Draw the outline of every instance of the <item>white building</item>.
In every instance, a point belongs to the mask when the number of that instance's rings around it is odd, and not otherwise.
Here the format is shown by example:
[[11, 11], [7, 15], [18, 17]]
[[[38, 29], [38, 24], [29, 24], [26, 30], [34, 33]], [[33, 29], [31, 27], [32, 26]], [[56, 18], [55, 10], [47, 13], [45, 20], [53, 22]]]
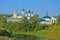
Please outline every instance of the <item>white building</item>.
[[23, 10], [22, 8], [21, 15], [18, 15], [17, 10], [14, 10], [13, 15], [12, 17], [8, 18], [7, 17], [7, 22], [11, 21], [16, 22], [21, 22], [21, 17], [22, 19], [24, 15], [25, 16], [29, 19], [31, 18], [33, 14], [32, 15], [29, 9], [27, 13], [26, 14], [24, 8]]
[[56, 18], [48, 16], [47, 14], [46, 16], [44, 16], [41, 18], [39, 18], [39, 23], [44, 24], [51, 24], [56, 22], [57, 21]]

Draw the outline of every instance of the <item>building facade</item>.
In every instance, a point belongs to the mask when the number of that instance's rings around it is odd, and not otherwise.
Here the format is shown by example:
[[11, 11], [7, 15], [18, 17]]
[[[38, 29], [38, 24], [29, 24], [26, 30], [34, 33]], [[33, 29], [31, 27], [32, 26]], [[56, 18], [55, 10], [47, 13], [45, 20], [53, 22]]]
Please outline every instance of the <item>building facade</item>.
[[[23, 8], [20, 15], [18, 15], [17, 10], [14, 10], [13, 15], [12, 17], [8, 18], [7, 17], [7, 22], [11, 22], [9, 21], [16, 22], [21, 22], [24, 15], [25, 16], [26, 16], [28, 20], [33, 16], [33, 11], [32, 13], [29, 9], [28, 12], [25, 12], [25, 10]], [[56, 22], [58, 20], [56, 18], [48, 16], [48, 13], [46, 13], [46, 15], [41, 18], [40, 17], [38, 23], [45, 24], [51, 24]]]
[[11, 22], [9, 21], [16, 22], [21, 22], [22, 20], [20, 19], [24, 17], [22, 16], [26, 16], [29, 20], [33, 15], [30, 11], [29, 9], [28, 12], [25, 12], [24, 8], [23, 10], [22, 8], [21, 15], [18, 15], [17, 10], [14, 10], [13, 12], [13, 16], [9, 18], [7, 18], [7, 22]]
[[56, 23], [57, 19], [53, 17], [48, 16], [48, 14], [46, 14], [46, 16], [41, 17], [43, 18], [39, 18], [39, 23], [44, 24], [49, 24]]

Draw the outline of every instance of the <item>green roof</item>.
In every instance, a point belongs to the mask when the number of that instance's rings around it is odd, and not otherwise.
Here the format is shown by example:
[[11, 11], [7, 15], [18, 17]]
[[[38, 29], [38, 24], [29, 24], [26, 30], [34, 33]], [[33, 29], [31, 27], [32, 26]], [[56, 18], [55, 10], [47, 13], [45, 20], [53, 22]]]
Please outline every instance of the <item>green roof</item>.
[[47, 16], [42, 17], [45, 19], [46, 18], [51, 19], [51, 17]]
[[26, 16], [29, 17], [33, 17], [31, 16]]
[[40, 18], [39, 17], [39, 22], [46, 21], [44, 19]]
[[22, 18], [7, 18], [7, 20], [20, 20]]

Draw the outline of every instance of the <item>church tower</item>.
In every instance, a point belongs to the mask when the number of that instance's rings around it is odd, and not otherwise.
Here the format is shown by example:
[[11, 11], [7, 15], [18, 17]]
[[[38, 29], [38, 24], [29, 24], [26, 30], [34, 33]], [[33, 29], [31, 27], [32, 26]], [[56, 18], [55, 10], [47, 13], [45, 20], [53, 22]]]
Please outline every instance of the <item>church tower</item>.
[[31, 13], [29, 9], [28, 12], [27, 17], [29, 20], [31, 16], [30, 12]]
[[33, 12], [31, 12], [31, 16], [33, 16]]
[[46, 12], [46, 16], [48, 16], [48, 12]]
[[22, 16], [26, 15], [25, 14], [25, 10], [23, 8], [22, 10]]
[[28, 10], [28, 16], [32, 16], [30, 14], [30, 10]]
[[13, 18], [17, 18], [17, 10], [15, 9], [13, 13]]

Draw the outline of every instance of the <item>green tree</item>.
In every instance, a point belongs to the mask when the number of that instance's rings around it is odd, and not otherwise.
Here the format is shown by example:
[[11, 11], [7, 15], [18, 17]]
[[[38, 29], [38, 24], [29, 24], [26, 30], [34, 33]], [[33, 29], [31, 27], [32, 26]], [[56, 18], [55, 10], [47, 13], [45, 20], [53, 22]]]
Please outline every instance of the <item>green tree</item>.
[[3, 25], [3, 15], [0, 14], [0, 27], [4, 26]]
[[60, 24], [60, 14], [58, 15], [57, 24]]
[[30, 30], [31, 28], [32, 32], [38, 23], [39, 16], [36, 14], [34, 14], [33, 17], [31, 17], [30, 21], [31, 25]]
[[36, 14], [34, 14], [33, 17], [31, 17], [30, 21], [34, 24], [36, 24], [38, 21], [39, 16]]
[[36, 32], [43, 30], [45, 30], [50, 26], [46, 24], [37, 24], [35, 28], [34, 29], [35, 33]]
[[23, 16], [22, 21], [22, 25], [23, 29], [27, 32], [29, 28], [29, 21], [27, 17], [25, 16]]

